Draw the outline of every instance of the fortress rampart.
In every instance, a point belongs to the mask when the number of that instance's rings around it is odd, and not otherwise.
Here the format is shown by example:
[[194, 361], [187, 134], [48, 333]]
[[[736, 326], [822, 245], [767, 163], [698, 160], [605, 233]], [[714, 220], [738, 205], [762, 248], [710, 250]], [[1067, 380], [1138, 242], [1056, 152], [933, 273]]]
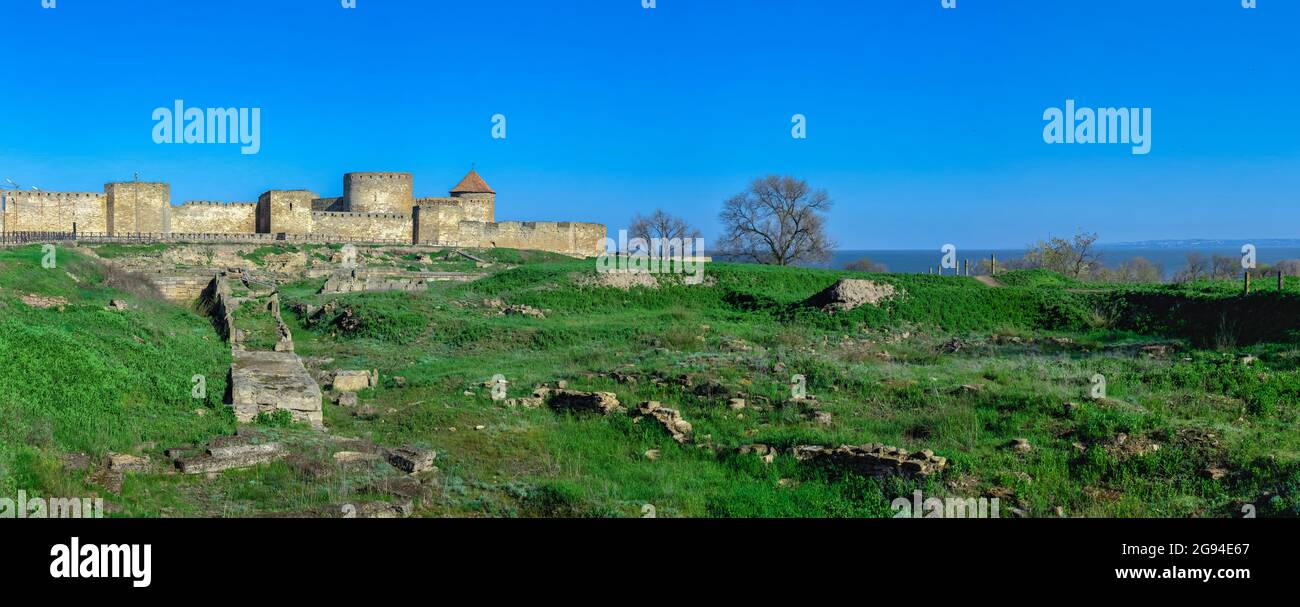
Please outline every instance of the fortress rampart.
[[106, 214], [107, 195], [100, 193], [69, 193], [22, 191], [9, 191], [4, 193], [3, 225], [6, 231], [68, 231], [75, 224], [80, 231], [107, 231]]
[[406, 242], [431, 245], [484, 248], [497, 247], [542, 250], [577, 255], [598, 255], [603, 249], [604, 225], [576, 222], [495, 222], [495, 192], [473, 170], [444, 197], [414, 198], [413, 175], [399, 172], [345, 173], [342, 197], [323, 197], [308, 190], [270, 190], [260, 195], [257, 202], [190, 201], [173, 207], [170, 200], [170, 185], [157, 182], [113, 182], [105, 185], [103, 194], [0, 190], [4, 202], [0, 228], [5, 232], [74, 232], [129, 241], [139, 234], [158, 239], [191, 238], [206, 241], [223, 239], [310, 242]]
[[172, 212], [171, 229], [172, 233], [196, 233], [239, 234], [256, 232], [256, 203], [244, 202], [226, 203], [202, 201], [192, 201], [173, 208]]

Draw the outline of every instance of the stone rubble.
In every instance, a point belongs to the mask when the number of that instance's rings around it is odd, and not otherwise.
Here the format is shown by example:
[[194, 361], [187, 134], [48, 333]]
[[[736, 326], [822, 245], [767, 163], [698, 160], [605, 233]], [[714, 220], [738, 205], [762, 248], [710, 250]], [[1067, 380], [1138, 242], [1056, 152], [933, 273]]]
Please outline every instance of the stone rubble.
[[650, 417], [657, 420], [669, 433], [675, 442], [685, 444], [691, 440], [693, 428], [691, 424], [682, 418], [679, 412], [675, 409], [664, 407], [657, 401], [645, 401], [640, 403], [633, 413], [637, 422], [646, 417]]

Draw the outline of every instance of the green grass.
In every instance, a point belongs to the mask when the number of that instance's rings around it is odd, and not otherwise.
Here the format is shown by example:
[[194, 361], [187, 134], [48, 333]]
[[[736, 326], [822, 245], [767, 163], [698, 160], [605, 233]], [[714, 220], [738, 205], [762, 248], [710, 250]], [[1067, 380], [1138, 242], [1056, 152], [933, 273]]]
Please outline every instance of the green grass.
[[[34, 493], [66, 491], [76, 480], [60, 471], [59, 460], [63, 453], [84, 452], [96, 458], [110, 451], [129, 452], [145, 442], [190, 442], [233, 430], [233, 420], [219, 405], [224, 392], [229, 358], [229, 348], [216, 337], [208, 321], [193, 312], [159, 301], [138, 298], [99, 286], [103, 274], [99, 267], [71, 249], [59, 248], [57, 269], [42, 268], [39, 247], [0, 250], [0, 358], [0, 416], [7, 421], [0, 425], [0, 494], [11, 495], [20, 487]], [[65, 309], [28, 307], [18, 297], [29, 292], [67, 298]], [[132, 308], [126, 311], [110, 311], [103, 309], [111, 298], [125, 299]], [[195, 374], [205, 377], [206, 392], [201, 399], [192, 396]]]
[[163, 243], [143, 244], [127, 244], [110, 243], [98, 245], [89, 245], [99, 257], [106, 259], [135, 256], [146, 256], [159, 253], [167, 249], [169, 245]]
[[[492, 250], [475, 254], [518, 267], [469, 283], [440, 283], [428, 292], [317, 295], [323, 278], [280, 285], [285, 312], [299, 355], [330, 358], [329, 368], [380, 369], [381, 386], [360, 393], [361, 404], [379, 413], [362, 417], [327, 402], [325, 420], [334, 435], [362, 437], [383, 445], [415, 444], [438, 450], [436, 490], [417, 506], [420, 516], [640, 516], [649, 504], [659, 516], [890, 517], [889, 502], [918, 489], [937, 497], [1001, 496], [1004, 516], [1012, 506], [1037, 516], [1236, 516], [1250, 503], [1264, 516], [1300, 515], [1300, 433], [1295, 432], [1300, 394], [1300, 351], [1289, 328], [1296, 323], [1291, 294], [1261, 293], [1242, 298], [1229, 282], [1166, 286], [1085, 285], [1042, 271], [1005, 273], [996, 289], [968, 278], [710, 264], [704, 286], [665, 276], [659, 289], [618, 290], [588, 286], [594, 263], [554, 256]], [[128, 450], [138, 442], [196, 440], [234, 426], [226, 413], [194, 416], [187, 385], [170, 379], [207, 369], [212, 395], [229, 358], [205, 321], [192, 313], [152, 301], [122, 315], [101, 310], [110, 293], [94, 285], [94, 265], [73, 256], [55, 272], [40, 270], [38, 250], [23, 249], [0, 256], [0, 301], [18, 325], [0, 335], [7, 356], [24, 360], [0, 385], [7, 420], [0, 460], [9, 472], [6, 488], [69, 489], [87, 481], [57, 469], [58, 454], [74, 450]], [[132, 476], [112, 500], [127, 515], [205, 516], [328, 510], [344, 500], [384, 498], [362, 490], [368, 481], [393, 472], [384, 464], [316, 477], [291, 460], [211, 478]], [[678, 409], [693, 426], [696, 445], [678, 445], [657, 425], [623, 416], [577, 416], [495, 403], [482, 383], [498, 373], [509, 379], [509, 397], [527, 396], [536, 385], [565, 379], [572, 389], [613, 391], [628, 407], [649, 398]], [[933, 450], [951, 461], [948, 471], [924, 481], [876, 480], [805, 466], [787, 454], [796, 445], [870, 442]], [[877, 306], [829, 315], [802, 303], [842, 276], [889, 282], [902, 294]], [[300, 459], [328, 463], [331, 451], [324, 436], [268, 418], [258, 426], [291, 443]], [[27, 309], [15, 300], [17, 289], [69, 297], [65, 312]], [[544, 309], [545, 319], [501, 315], [495, 300]], [[755, 442], [783, 450], [770, 465], [734, 449]], [[791, 375], [804, 375], [814, 403], [789, 403]], [[1211, 320], [1221, 315], [1237, 322], [1231, 343]], [[1106, 377], [1106, 398], [1088, 398], [1095, 373]], [[724, 405], [731, 393], [742, 393], [751, 406], [737, 413]], [[1031, 441], [1027, 454], [1007, 448], [1013, 437]], [[829, 426], [813, 419], [813, 408], [832, 415]], [[61, 273], [65, 265], [84, 278], [79, 285]], [[720, 385], [721, 395], [686, 386]], [[88, 369], [66, 389], [62, 378]]]
[[[352, 311], [354, 331], [328, 323], [298, 326], [299, 351], [338, 357], [342, 364], [404, 377], [407, 385], [376, 391], [371, 402], [398, 412], [366, 424], [336, 415], [343, 432], [369, 431], [380, 442], [426, 441], [445, 453], [446, 471], [460, 489], [430, 507], [429, 514], [494, 515], [636, 516], [640, 504], [653, 503], [661, 516], [888, 516], [887, 502], [918, 487], [911, 482], [822, 477], [784, 456], [769, 466], [725, 452], [753, 441], [788, 448], [798, 444], [883, 442], [911, 449], [929, 448], [952, 459], [952, 470], [922, 489], [937, 496], [1010, 493], [1031, 515], [1134, 516], [1232, 516], [1246, 502], [1272, 514], [1295, 514], [1297, 462], [1297, 354], [1289, 342], [1256, 349], [1265, 362], [1246, 368], [1231, 355], [1191, 349], [1191, 360], [1144, 357], [1139, 346], [1170, 343], [1170, 335], [1096, 326], [1090, 313], [1122, 290], [1078, 294], [1072, 280], [1029, 272], [1006, 288], [989, 288], [971, 279], [912, 275], [872, 275], [903, 290], [901, 299], [831, 317], [800, 304], [846, 272], [720, 264], [710, 266], [711, 285], [622, 290], [576, 287], [575, 276], [590, 273], [590, 261], [531, 265], [420, 295], [390, 293], [306, 298], [317, 304], [333, 299]], [[479, 384], [497, 372], [511, 379], [510, 395], [524, 396], [537, 384], [564, 378], [577, 388], [615, 391], [626, 405], [652, 398], [672, 405], [723, 450], [721, 455], [673, 443], [660, 431], [614, 419], [575, 419], [545, 411], [513, 411], [492, 404]], [[682, 376], [711, 380], [754, 397], [783, 401], [790, 373], [801, 373], [835, 422], [824, 428], [793, 408], [733, 415], [717, 398], [701, 397], [671, 384]], [[544, 321], [499, 316], [479, 303], [489, 297], [548, 310]], [[1111, 445], [1121, 433], [1163, 445], [1161, 451], [1128, 456]], [[1185, 441], [1181, 433], [1213, 432], [1223, 444], [1212, 452]], [[1104, 373], [1110, 393], [1107, 400], [1088, 401], [1089, 377]], [[617, 368], [641, 379], [630, 386], [588, 374]], [[1036, 448], [1026, 456], [1006, 449], [1011, 438], [1028, 438]], [[955, 335], [966, 344], [955, 354], [941, 349]], [[1206, 476], [1212, 466], [1232, 470], [1218, 481]], [[664, 455], [650, 463], [641, 454], [654, 447]], [[670, 379], [668, 387], [646, 382], [656, 374]], [[956, 389], [963, 384], [981, 386], [974, 394]], [[464, 431], [483, 424], [487, 433]]]
[[249, 350], [273, 350], [279, 340], [278, 326], [272, 315], [266, 298], [256, 298], [243, 301], [234, 313], [236, 329], [244, 332], [243, 346]]

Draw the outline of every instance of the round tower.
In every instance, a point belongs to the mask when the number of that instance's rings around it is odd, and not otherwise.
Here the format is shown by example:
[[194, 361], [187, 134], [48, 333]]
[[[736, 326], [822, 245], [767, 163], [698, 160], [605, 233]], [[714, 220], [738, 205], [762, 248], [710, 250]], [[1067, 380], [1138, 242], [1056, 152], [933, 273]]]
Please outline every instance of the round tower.
[[414, 203], [412, 174], [395, 172], [358, 172], [344, 174], [344, 201], [349, 211], [353, 212], [411, 214]]
[[495, 192], [478, 174], [473, 168], [450, 192], [451, 197], [460, 199], [465, 219], [471, 221], [494, 222]]

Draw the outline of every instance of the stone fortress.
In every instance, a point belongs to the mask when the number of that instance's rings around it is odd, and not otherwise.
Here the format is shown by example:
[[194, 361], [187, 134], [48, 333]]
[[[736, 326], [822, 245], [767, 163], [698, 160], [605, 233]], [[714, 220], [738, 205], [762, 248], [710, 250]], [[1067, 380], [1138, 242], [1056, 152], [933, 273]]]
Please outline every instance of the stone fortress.
[[309, 190], [269, 190], [253, 202], [218, 202], [192, 201], [173, 207], [167, 182], [116, 182], [105, 185], [103, 194], [5, 190], [1, 229], [6, 233], [39, 232], [77, 233], [77, 238], [113, 240], [133, 237], [162, 240], [258, 240], [300, 242], [341, 242], [426, 245], [474, 248], [506, 248], [540, 250], [575, 255], [598, 255], [604, 250], [605, 226], [595, 223], [539, 221], [533, 222], [495, 221], [495, 192], [473, 169], [444, 197], [415, 198], [412, 173], [345, 173], [342, 197], [324, 198]]

